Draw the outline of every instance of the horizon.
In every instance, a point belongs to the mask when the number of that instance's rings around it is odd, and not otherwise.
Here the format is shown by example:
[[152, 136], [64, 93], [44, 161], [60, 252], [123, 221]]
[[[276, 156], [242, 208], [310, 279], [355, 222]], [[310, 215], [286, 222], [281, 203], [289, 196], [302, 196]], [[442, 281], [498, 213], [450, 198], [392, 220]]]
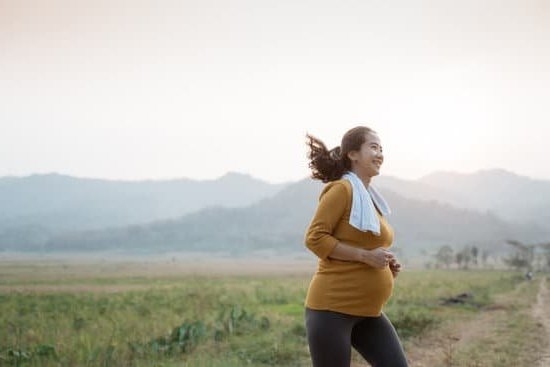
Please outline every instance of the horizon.
[[[33, 173], [25, 175], [12, 175], [0, 176], [0, 179], [8, 178], [21, 179], [37, 176], [59, 176], [85, 180], [93, 180], [117, 182], [159, 182], [185, 180], [196, 181], [217, 181], [228, 175], [240, 175], [249, 177], [255, 180], [274, 185], [295, 183], [307, 179], [311, 179], [310, 175], [296, 179], [278, 182], [273, 182], [249, 173], [234, 171], [228, 171], [221, 175], [213, 178], [196, 178], [183, 176], [179, 177], [157, 178], [129, 179], [117, 179], [96, 177], [80, 176], [57, 172], [53, 172]], [[481, 169], [469, 172], [462, 172], [450, 170], [436, 170], [420, 177], [416, 178], [406, 178], [395, 175], [385, 174], [381, 174], [373, 177], [374, 181], [378, 177], [390, 177], [401, 180], [408, 181], [418, 181], [427, 176], [435, 174], [453, 174], [465, 176], [474, 175], [489, 172], [495, 173], [499, 172], [536, 181], [550, 181], [548, 179], [532, 177], [501, 168], [491, 168], [487, 169]]]
[[72, 176], [116, 180], [165, 180], [183, 176], [208, 181], [230, 171], [243, 172], [275, 184], [308, 177], [305, 136], [308, 132], [323, 140], [330, 149], [339, 144], [343, 133], [355, 125], [368, 125], [379, 133], [386, 154], [383, 174], [414, 180], [438, 170], [470, 172], [498, 167], [535, 179], [550, 180], [550, 166], [543, 163], [543, 157], [550, 156], [550, 111], [546, 102], [550, 93], [550, 4], [536, 0], [479, 1], [445, 2], [393, 0], [388, 2], [344, 2], [331, 0], [278, 2], [276, 7], [264, 2], [235, 1], [206, 3], [197, 0], [163, 3], [145, 0], [135, 7], [122, 0], [70, 2], [64, 0], [19, 2], [3, 1], [0, 16], [0, 132], [0, 176], [19, 176], [56, 171]]

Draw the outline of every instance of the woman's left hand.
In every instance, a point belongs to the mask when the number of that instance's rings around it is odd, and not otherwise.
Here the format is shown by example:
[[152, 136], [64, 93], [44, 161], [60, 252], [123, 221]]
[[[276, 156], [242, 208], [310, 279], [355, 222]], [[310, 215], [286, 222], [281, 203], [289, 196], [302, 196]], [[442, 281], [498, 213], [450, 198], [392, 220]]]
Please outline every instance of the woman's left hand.
[[401, 265], [397, 259], [398, 258], [393, 258], [389, 263], [389, 267], [391, 271], [394, 278], [396, 278], [398, 274], [401, 270]]

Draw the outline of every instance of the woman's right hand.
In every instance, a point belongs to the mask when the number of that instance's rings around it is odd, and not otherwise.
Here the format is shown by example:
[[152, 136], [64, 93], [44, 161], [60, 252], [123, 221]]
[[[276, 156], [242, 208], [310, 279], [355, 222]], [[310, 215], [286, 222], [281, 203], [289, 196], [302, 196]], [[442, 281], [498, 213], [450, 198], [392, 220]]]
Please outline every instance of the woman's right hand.
[[365, 250], [362, 254], [362, 262], [367, 264], [375, 268], [381, 269], [386, 267], [394, 259], [394, 255], [389, 251], [381, 247], [379, 247], [372, 250]]

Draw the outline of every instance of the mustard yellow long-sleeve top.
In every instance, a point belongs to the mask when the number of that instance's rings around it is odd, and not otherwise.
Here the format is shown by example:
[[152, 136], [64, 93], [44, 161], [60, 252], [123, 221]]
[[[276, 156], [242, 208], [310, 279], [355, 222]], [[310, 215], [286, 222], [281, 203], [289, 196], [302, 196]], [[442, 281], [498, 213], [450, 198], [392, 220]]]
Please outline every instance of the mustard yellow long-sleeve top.
[[306, 233], [305, 240], [306, 246], [319, 257], [318, 267], [311, 281], [306, 298], [305, 304], [308, 308], [318, 310], [329, 310], [357, 316], [379, 316], [384, 305], [392, 294], [393, 286], [393, 276], [388, 266], [382, 269], [374, 268], [364, 263], [338, 260], [327, 258], [338, 242], [367, 249], [373, 249], [379, 247], [389, 248], [393, 240], [393, 231], [385, 218], [378, 213], [380, 219], [381, 229], [380, 237], [370, 232], [364, 232], [352, 227], [349, 223], [352, 199], [352, 190], [351, 183], [347, 180], [337, 180], [327, 184], [321, 194], [316, 212]]

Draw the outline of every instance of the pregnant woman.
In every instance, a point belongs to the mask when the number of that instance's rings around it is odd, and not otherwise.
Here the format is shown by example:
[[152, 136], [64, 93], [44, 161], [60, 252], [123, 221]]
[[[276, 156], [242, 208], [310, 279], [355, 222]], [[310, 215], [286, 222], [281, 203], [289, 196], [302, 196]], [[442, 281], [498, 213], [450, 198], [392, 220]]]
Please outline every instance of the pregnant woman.
[[306, 245], [319, 259], [318, 266], [309, 287], [305, 303], [306, 331], [313, 367], [350, 367], [351, 347], [356, 350], [374, 367], [398, 367], [407, 366], [407, 361], [396, 331], [382, 311], [384, 305], [392, 294], [394, 279], [400, 271], [401, 266], [395, 255], [389, 250], [393, 240], [393, 231], [386, 219], [390, 211], [388, 204], [381, 195], [371, 184], [372, 177], [378, 175], [384, 159], [381, 142], [376, 132], [367, 127], [359, 126], [345, 132], [340, 146], [328, 151], [323, 141], [307, 134], [309, 166], [312, 171], [312, 177], [327, 183], [322, 191], [316, 211], [305, 236]]

